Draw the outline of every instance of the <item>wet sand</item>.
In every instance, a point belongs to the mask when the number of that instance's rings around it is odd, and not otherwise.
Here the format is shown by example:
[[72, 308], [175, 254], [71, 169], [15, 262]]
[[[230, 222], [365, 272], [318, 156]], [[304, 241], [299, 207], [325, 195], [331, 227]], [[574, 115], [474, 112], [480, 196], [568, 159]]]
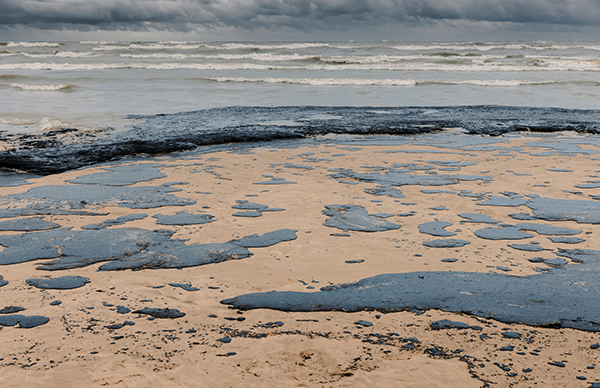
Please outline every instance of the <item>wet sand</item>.
[[[193, 152], [116, 162], [31, 180], [29, 185], [1, 187], [0, 222], [12, 221], [0, 233], [0, 276], [8, 283], [0, 288], [1, 307], [20, 306], [25, 310], [0, 315], [0, 319], [15, 315], [48, 317], [48, 322], [29, 328], [3, 326], [0, 382], [14, 386], [270, 386], [349, 387], [366, 385], [420, 387], [543, 386], [588, 387], [599, 381], [595, 308], [589, 301], [596, 291], [595, 284], [581, 284], [581, 299], [561, 301], [581, 311], [580, 329], [568, 328], [571, 321], [556, 312], [556, 321], [533, 325], [527, 304], [515, 308], [523, 314], [506, 313], [513, 289], [502, 289], [502, 279], [512, 276], [541, 276], [556, 280], [556, 286], [538, 290], [539, 297], [526, 303], [542, 305], [553, 318], [552, 301], [561, 300], [560, 276], [571, 268], [597, 268], [596, 260], [580, 262], [559, 254], [565, 250], [596, 250], [595, 201], [599, 146], [585, 137], [568, 133], [490, 138], [448, 133], [442, 136], [362, 140], [338, 137], [293, 143], [275, 143], [235, 151]], [[431, 300], [391, 311], [381, 299], [364, 308], [351, 308], [352, 303], [342, 301], [328, 311], [319, 311], [319, 306], [304, 306], [306, 311], [282, 311], [232, 303], [244, 294], [289, 295], [281, 292], [324, 293], [320, 289], [385, 274], [407, 274], [416, 272], [493, 274], [485, 305], [505, 304], [489, 312], [430, 308]], [[591, 210], [585, 216], [558, 211], [566, 220], [550, 220], [546, 209], [535, 208], [537, 198], [580, 201]], [[195, 261], [174, 258], [189, 246], [200, 249], [202, 244], [224, 244], [213, 248], [235, 250], [237, 256], [212, 252]], [[75, 275], [85, 280], [66, 289], [38, 288], [29, 279], [58, 278]], [[354, 205], [362, 217], [337, 217], [328, 211], [334, 205]], [[180, 317], [163, 318], [135, 312], [145, 308], [168, 309]], [[469, 243], [440, 249], [423, 245], [438, 240], [461, 240]], [[559, 234], [545, 234], [524, 223], [563, 228]], [[51, 270], [53, 261], [76, 256], [64, 269]], [[113, 246], [123, 247], [97, 257], [92, 251]], [[505, 233], [525, 233], [531, 237], [507, 240]], [[242, 238], [255, 235], [264, 237], [258, 245]], [[458, 327], [436, 329], [442, 319]], [[78, 192], [94, 192], [94, 199], [76, 197]], [[481, 237], [485, 228], [493, 228], [493, 239]], [[426, 283], [424, 291], [436, 293], [436, 283]], [[549, 237], [582, 239], [566, 242], [553, 242]], [[442, 303], [447, 296], [439, 292], [434, 303]]]

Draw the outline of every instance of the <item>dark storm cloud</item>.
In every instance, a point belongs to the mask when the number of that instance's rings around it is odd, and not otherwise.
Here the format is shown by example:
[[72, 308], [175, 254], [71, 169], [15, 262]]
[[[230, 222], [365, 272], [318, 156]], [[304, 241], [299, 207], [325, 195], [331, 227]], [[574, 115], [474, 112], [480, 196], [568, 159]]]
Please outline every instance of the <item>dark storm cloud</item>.
[[7, 26], [25, 25], [40, 28], [51, 28], [84, 29], [90, 26], [100, 29], [142, 29], [147, 27], [163, 29], [185, 30], [193, 26], [252, 29], [270, 29], [288, 28], [305, 31], [313, 29], [326, 30], [340, 30], [363, 26], [404, 24], [417, 26], [441, 21], [468, 22], [503, 22], [527, 24], [555, 24], [569, 26], [600, 25], [600, 1], [596, 0], [382, 0], [104, 0], [0, 0], [0, 24]]

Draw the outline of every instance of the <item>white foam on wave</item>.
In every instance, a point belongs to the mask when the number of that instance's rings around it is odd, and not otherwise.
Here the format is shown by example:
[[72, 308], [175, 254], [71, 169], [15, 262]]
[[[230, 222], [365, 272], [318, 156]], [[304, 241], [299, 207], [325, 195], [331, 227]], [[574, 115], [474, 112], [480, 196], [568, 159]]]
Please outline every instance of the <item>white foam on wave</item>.
[[238, 60], [249, 59], [259, 61], [287, 61], [313, 59], [318, 59], [318, 56], [293, 54], [278, 54], [260, 53], [238, 54], [189, 54], [167, 53], [153, 53], [151, 54], [120, 54], [121, 57], [139, 59], [186, 59], [190, 58], [211, 59], [234, 60]]
[[58, 47], [62, 45], [60, 43], [46, 42], [7, 42], [7, 47], [14, 47], [18, 46], [27, 47]]
[[490, 80], [441, 80], [421, 81], [417, 81], [418, 86], [419, 85], [435, 84], [440, 85], [462, 85], [485, 86], [506, 87], [523, 86], [546, 85], [552, 84], [563, 83], [562, 81], [548, 80], [504, 80], [492, 79]]
[[565, 81], [543, 80], [499, 80], [495, 79], [485, 80], [424, 80], [402, 79], [347, 79], [325, 78], [267, 78], [225, 77], [201, 77], [202, 80], [218, 82], [264, 83], [275, 84], [291, 84], [321, 86], [367, 86], [371, 85], [388, 86], [413, 86], [438, 85], [464, 85], [481, 86], [504, 87], [544, 85], [562, 83]]
[[251, 50], [276, 50], [274, 49], [283, 50], [293, 50], [311, 48], [329, 48], [352, 49], [364, 48], [365, 46], [348, 45], [314, 42], [306, 43], [289, 43], [285, 44], [263, 43], [230, 43], [206, 45], [207, 48], [218, 50], [238, 50], [242, 49]]
[[190, 50], [196, 50], [200, 48], [206, 46], [202, 43], [192, 44], [160, 44], [162, 43], [146, 44], [133, 43], [128, 45], [104, 45], [98, 46], [93, 48], [94, 51], [104, 51], [127, 50], [135, 49], [144, 50], [162, 50], [167, 49]]
[[47, 85], [38, 85], [20, 84], [14, 83], [9, 86], [16, 88], [24, 90], [33, 91], [54, 91], [71, 89], [74, 86], [69, 84]]
[[48, 118], [49, 117], [45, 117], [38, 123], [40, 130], [41, 130], [45, 132], [46, 131], [62, 129], [69, 128], [69, 124], [56, 119]]
[[10, 116], [0, 116], [0, 130], [1, 130], [11, 133], [16, 133], [20, 134], [27, 133], [36, 133], [69, 128], [74, 127], [70, 124], [60, 120], [49, 117], [41, 117], [14, 116], [8, 115]]
[[0, 124], [12, 126], [17, 126], [32, 125], [37, 123], [39, 121], [35, 121], [30, 119], [26, 119], [11, 117], [0, 117]]
[[212, 70], [300, 70], [319, 71], [354, 70], [365, 71], [369, 70], [408, 71], [426, 72], [431, 71], [456, 72], [528, 72], [551, 71], [577, 71], [600, 72], [600, 64], [598, 60], [563, 60], [539, 58], [516, 62], [496, 62], [479, 60], [466, 63], [446, 62], [438, 63], [414, 61], [410, 62], [356, 63], [310, 63], [300, 64], [234, 63], [183, 63], [173, 62], [151, 63], [45, 63], [41, 62], [27, 63], [0, 64], [0, 70], [70, 70], [74, 71], [97, 70], [142, 69], [160, 70], [183, 69]]
[[548, 42], [516, 43], [497, 43], [490, 42], [486, 43], [458, 44], [455, 43], [422, 45], [416, 44], [402, 44], [391, 47], [398, 50], [415, 51], [442, 50], [473, 51], [511, 50], [531, 50], [535, 51], [550, 50], [567, 50], [578, 49], [593, 50], [597, 51], [600, 50], [600, 46], [596, 45], [582, 44], [559, 44]]
[[203, 77], [202, 80], [221, 82], [246, 82], [250, 83], [295, 84], [305, 85], [324, 86], [330, 85], [335, 86], [353, 86], [370, 85], [393, 86], [416, 86], [416, 81], [409, 79], [349, 79], [327, 78], [256, 78], [234, 77]]
[[30, 58], [49, 58], [53, 57], [66, 58], [79, 58], [94, 57], [98, 57], [99, 55], [95, 53], [91, 52], [63, 52], [59, 51], [51, 54], [32, 54], [23, 52], [19, 53]]

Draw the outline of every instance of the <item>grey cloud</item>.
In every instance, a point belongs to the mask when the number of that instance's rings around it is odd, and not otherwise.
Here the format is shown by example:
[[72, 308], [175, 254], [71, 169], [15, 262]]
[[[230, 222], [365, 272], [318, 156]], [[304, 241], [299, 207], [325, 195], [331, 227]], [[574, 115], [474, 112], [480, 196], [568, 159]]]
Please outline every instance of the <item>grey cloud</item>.
[[307, 31], [314, 29], [325, 30], [342, 30], [352, 28], [403, 24], [416, 26], [441, 21], [450, 21], [535, 24], [555, 24], [569, 26], [600, 26], [600, 2], [596, 0], [382, 0], [110, 0], [97, 1], [77, 0], [0, 0], [0, 25], [10, 26], [21, 25], [43, 28], [89, 29], [89, 25], [99, 29], [142, 29], [146, 27], [185, 30], [191, 25], [198, 25], [209, 28], [240, 28], [248, 30], [261, 29], [275, 30], [283, 28]]

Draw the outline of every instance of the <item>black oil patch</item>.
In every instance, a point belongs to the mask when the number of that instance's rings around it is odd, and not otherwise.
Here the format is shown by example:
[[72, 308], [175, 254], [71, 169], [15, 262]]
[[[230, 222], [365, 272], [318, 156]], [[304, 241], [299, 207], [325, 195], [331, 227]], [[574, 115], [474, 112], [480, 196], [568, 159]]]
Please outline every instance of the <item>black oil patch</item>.
[[[561, 199], [543, 198], [533, 198], [528, 201], [526, 206], [530, 208], [538, 219], [543, 219], [549, 221], [575, 221], [579, 223], [583, 223], [596, 224], [600, 223], [600, 202], [593, 201]], [[591, 196], [595, 199], [600, 199], [600, 196]]]
[[[138, 122], [120, 133], [108, 127], [99, 134], [71, 128], [57, 137], [55, 131], [33, 134], [4, 136], [9, 147], [0, 153], [0, 167], [23, 170], [45, 175], [61, 172], [131, 155], [164, 153], [195, 149], [200, 146], [292, 139], [312, 138], [326, 134], [393, 135], [406, 135], [439, 132], [446, 128], [463, 128], [470, 134], [498, 135], [518, 131], [546, 131], [557, 132], [567, 130], [592, 133], [600, 133], [600, 111], [588, 110], [502, 106], [391, 107], [377, 108], [388, 114], [378, 114], [370, 107], [287, 106], [283, 107], [229, 107], [179, 113], [141, 116], [137, 115], [126, 116]], [[422, 144], [445, 148], [482, 150], [501, 149], [508, 151], [517, 149], [489, 145], [495, 143], [501, 143], [504, 139], [465, 135], [459, 140], [454, 136], [435, 136]], [[527, 146], [548, 148], [554, 153], [592, 152], [592, 150], [582, 150], [575, 141], [549, 145], [542, 142], [531, 142]], [[336, 119], [322, 120], [323, 115], [332, 116]], [[280, 125], [291, 122], [296, 125]]]
[[241, 246], [246, 248], [261, 247], [266, 247], [274, 245], [280, 242], [291, 241], [297, 239], [297, 235], [296, 234], [297, 230], [293, 229], [282, 229], [266, 233], [262, 235], [252, 235], [244, 237], [240, 239], [230, 241], [230, 243]]
[[477, 230], [473, 233], [478, 237], [485, 239], [496, 240], [515, 240], [533, 237], [534, 236], [522, 230], [533, 231], [541, 235], [574, 235], [579, 234], [582, 232], [577, 230], [533, 223], [520, 223], [515, 225], [508, 225], [506, 224], [500, 227], [490, 227]]
[[0, 310], [0, 314], [13, 314], [24, 310], [26, 309], [20, 306], [7, 306]]
[[77, 268], [137, 253], [151, 245], [168, 241], [173, 232], [167, 231], [153, 231], [131, 228], [74, 231], [66, 228], [49, 231], [0, 236], [0, 245], [6, 247], [0, 254], [0, 265], [14, 264], [41, 259], [57, 259], [46, 263], [37, 268], [49, 270]]
[[409, 174], [397, 171], [393, 168], [388, 171], [383, 173], [372, 172], [367, 174], [354, 172], [349, 170], [342, 170], [330, 176], [337, 179], [351, 179], [358, 180], [362, 182], [378, 184], [383, 187], [411, 185], [430, 186], [442, 186], [458, 184], [462, 181], [491, 181], [492, 177], [473, 175], [457, 175], [429, 174], [423, 175]]
[[244, 210], [244, 211], [234, 213], [233, 216], [242, 217], [259, 217], [263, 215], [263, 212], [272, 211], [283, 211], [286, 209], [278, 208], [271, 208], [267, 205], [262, 204], [254, 203], [244, 200], [238, 200], [235, 205], [231, 207], [235, 209]]
[[163, 178], [167, 176], [157, 168], [161, 165], [151, 164], [146, 164], [132, 165], [129, 164], [125, 165], [104, 168], [107, 172], [101, 172], [79, 176], [76, 179], [68, 180], [68, 182], [78, 184], [102, 185], [109, 186], [129, 186], [144, 181], [149, 181], [155, 179]]
[[259, 185], [278, 185], [293, 184], [297, 184], [297, 182], [285, 180], [284, 178], [279, 178], [275, 177], [271, 179], [266, 181], [255, 182], [252, 184]]
[[485, 201], [477, 203], [477, 205], [488, 206], [512, 207], [517, 207], [527, 204], [527, 199], [517, 198], [504, 197], [494, 196], [489, 196]]
[[157, 214], [152, 217], [157, 219], [156, 223], [163, 225], [177, 225], [181, 226], [188, 225], [193, 225], [209, 223], [214, 222], [214, 216], [206, 214], [193, 214], [186, 212], [178, 212], [174, 215], [169, 215]]
[[548, 239], [555, 243], [572, 244], [577, 244], [586, 241], [585, 239], [573, 237], [563, 237], [557, 236], [559, 237], [548, 237]]
[[32, 217], [28, 218], [21, 218], [0, 222], [0, 231], [35, 231], [48, 230], [53, 229], [60, 228], [61, 225], [57, 223], [46, 221], [39, 217]]
[[23, 193], [0, 197], [0, 206], [12, 208], [0, 212], [0, 217], [12, 217], [29, 215], [58, 214], [63, 213], [52, 213], [58, 211], [63, 211], [67, 214], [77, 214], [77, 211], [92, 207], [114, 205], [122, 207], [142, 209], [170, 206], [181, 206], [194, 205], [196, 201], [175, 196], [169, 193], [178, 190], [174, 188], [146, 186], [136, 187], [104, 186], [99, 190], [95, 185], [56, 185], [35, 187]]
[[98, 230], [103, 229], [110, 226], [122, 225], [127, 222], [144, 219], [148, 216], [144, 213], [139, 213], [137, 214], [130, 214], [121, 216], [116, 219], [107, 220], [101, 223], [95, 223], [86, 225], [81, 227], [82, 229], [89, 230]]
[[507, 323], [519, 323], [535, 326], [551, 325], [589, 331], [600, 331], [600, 305], [596, 303], [600, 295], [600, 250], [563, 250], [558, 254], [569, 257], [578, 263], [549, 268], [544, 273], [520, 277], [499, 273], [449, 272], [419, 272], [395, 274], [385, 274], [361, 280], [355, 283], [323, 287], [320, 292], [276, 292], [245, 294], [220, 302], [242, 310], [264, 308], [285, 311], [303, 312], [314, 311], [340, 311], [351, 312], [367, 310], [378, 310], [384, 312], [437, 309], [450, 312], [465, 313], [487, 318], [492, 318]]
[[330, 216], [323, 225], [340, 229], [344, 231], [353, 230], [353, 231], [374, 232], [400, 229], [401, 225], [385, 221], [377, 217], [370, 216], [362, 206], [358, 205], [337, 205], [326, 205], [323, 214]]
[[161, 308], [153, 308], [145, 307], [145, 308], [138, 310], [133, 311], [133, 313], [141, 314], [145, 315], [149, 315], [154, 318], [168, 319], [172, 319], [179, 318], [185, 316], [185, 313], [181, 312], [177, 309]]
[[268, 208], [268, 205], [253, 203], [246, 200], [238, 200], [235, 205], [231, 207], [235, 209], [246, 210], [256, 210], [260, 211], [264, 210]]
[[42, 289], [58, 289], [62, 290], [69, 289], [73, 289], [81, 287], [90, 282], [89, 278], [78, 276], [62, 276], [64, 277], [52, 278], [32, 278], [26, 280], [27, 284], [34, 287]]
[[530, 244], [509, 244], [508, 246], [514, 249], [519, 250], [534, 252], [537, 252], [545, 250], [544, 248], [538, 245]]
[[462, 247], [466, 245], [470, 244], [470, 242], [465, 240], [455, 239], [441, 239], [428, 241], [423, 242], [423, 245], [428, 247], [435, 248], [453, 248]]
[[461, 217], [466, 219], [468, 219], [460, 222], [463, 223], [485, 223], [496, 224], [501, 222], [502, 221], [495, 220], [488, 216], [487, 215], [471, 213], [463, 213], [458, 215]]
[[99, 266], [100, 271], [134, 269], [183, 268], [246, 258], [253, 254], [244, 247], [267, 247], [283, 241], [296, 239], [296, 230], [283, 229], [267, 233], [261, 236], [254, 235], [230, 242], [186, 245], [183, 241], [169, 239], [174, 232], [165, 230], [152, 231], [134, 228], [122, 228], [118, 229], [88, 230], [75, 231], [65, 229], [16, 235], [0, 236], [0, 245], [6, 247], [0, 254], [0, 265], [14, 264], [41, 259], [55, 259], [40, 264], [36, 269], [53, 271], [80, 268], [102, 262], [110, 262]]
[[245, 248], [231, 243], [218, 243], [186, 245], [181, 242], [175, 241], [150, 246], [146, 251], [121, 258], [115, 258], [99, 267], [100, 271], [157, 269], [176, 268], [182, 268], [198, 266], [232, 260], [237, 260], [249, 257], [253, 254]]
[[39, 326], [45, 324], [49, 322], [49, 318], [44, 316], [35, 316], [13, 315], [6, 315], [4, 316], [0, 316], [0, 326], [14, 326], [18, 324], [20, 328], [31, 328]]
[[444, 221], [433, 221], [422, 224], [418, 226], [421, 233], [427, 234], [440, 237], [448, 237], [457, 235], [456, 233], [445, 230], [446, 227], [453, 225], [452, 223]]

